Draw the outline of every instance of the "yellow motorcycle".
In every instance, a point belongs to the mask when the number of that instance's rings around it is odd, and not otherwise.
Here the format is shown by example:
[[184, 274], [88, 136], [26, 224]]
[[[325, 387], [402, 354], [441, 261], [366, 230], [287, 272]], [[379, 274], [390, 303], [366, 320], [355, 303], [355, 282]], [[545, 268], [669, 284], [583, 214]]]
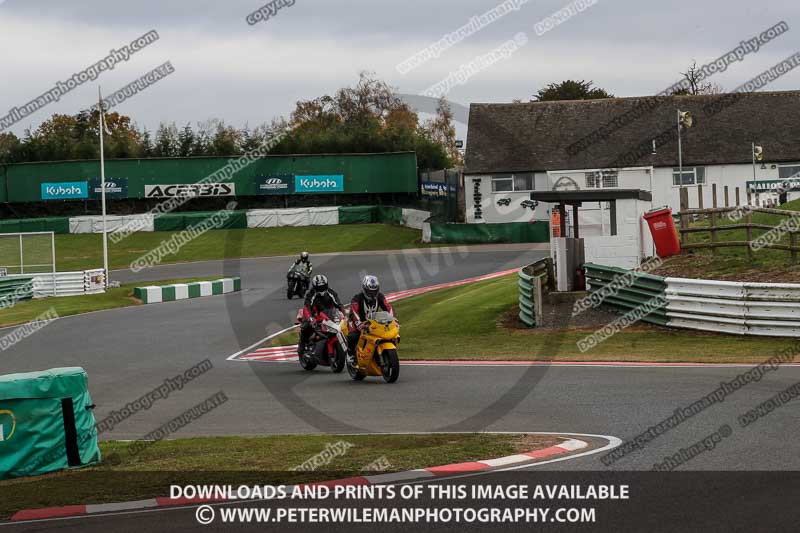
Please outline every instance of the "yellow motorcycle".
[[[397, 348], [399, 341], [400, 326], [392, 314], [384, 311], [379, 311], [369, 315], [356, 347], [355, 358], [348, 357], [346, 367], [352, 379], [356, 381], [362, 380], [367, 376], [382, 376], [387, 383], [395, 383], [399, 376], [399, 362]], [[344, 323], [342, 332], [347, 335], [348, 324]]]

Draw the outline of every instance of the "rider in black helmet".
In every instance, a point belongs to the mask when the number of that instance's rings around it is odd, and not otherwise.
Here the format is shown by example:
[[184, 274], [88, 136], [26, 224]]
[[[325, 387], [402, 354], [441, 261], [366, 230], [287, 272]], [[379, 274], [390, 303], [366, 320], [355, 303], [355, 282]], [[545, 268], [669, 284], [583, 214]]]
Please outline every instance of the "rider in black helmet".
[[306, 295], [303, 310], [303, 319], [301, 328], [300, 339], [298, 346], [298, 355], [302, 354], [313, 331], [313, 327], [312, 322], [318, 313], [327, 309], [336, 308], [344, 314], [344, 309], [337, 293], [329, 287], [327, 278], [323, 275], [317, 275], [312, 278], [311, 284], [311, 288]]

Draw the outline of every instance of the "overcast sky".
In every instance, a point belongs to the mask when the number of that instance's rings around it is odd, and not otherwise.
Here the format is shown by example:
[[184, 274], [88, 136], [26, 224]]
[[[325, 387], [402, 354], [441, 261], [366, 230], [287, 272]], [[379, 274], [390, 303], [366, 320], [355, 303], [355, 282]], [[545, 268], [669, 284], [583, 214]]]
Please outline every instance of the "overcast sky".
[[[9, 129], [20, 135], [56, 112], [73, 114], [95, 101], [98, 82], [106, 93], [114, 91], [168, 60], [176, 72], [116, 108], [152, 130], [162, 121], [183, 124], [216, 117], [236, 126], [254, 125], [289, 114], [297, 100], [313, 98], [355, 82], [360, 70], [371, 70], [403, 93], [418, 94], [480, 55], [486, 54], [523, 31], [529, 41], [506, 59], [483, 69], [446, 96], [456, 103], [526, 101], [538, 89], [551, 82], [566, 79], [589, 79], [618, 96], [652, 95], [674, 82], [692, 59], [703, 65], [780, 21], [787, 21], [791, 30], [711, 79], [730, 90], [800, 49], [800, 2], [787, 0], [748, 1], [742, 0], [596, 0], [596, 4], [539, 37], [535, 32], [536, 24], [568, 4], [566, 0], [529, 0], [518, 9], [405, 75], [396, 70], [398, 63], [499, 4], [503, 0], [296, 0], [295, 5], [283, 7], [270, 19], [250, 26], [245, 17], [266, 4], [257, 0], [143, 0], [116, 2], [109, 0], [0, 0], [0, 80], [0, 117], [106, 56], [111, 48], [118, 48], [150, 30], [157, 30], [160, 39], [92, 82], [86, 82]], [[799, 68], [771, 85], [772, 90], [800, 89]]]

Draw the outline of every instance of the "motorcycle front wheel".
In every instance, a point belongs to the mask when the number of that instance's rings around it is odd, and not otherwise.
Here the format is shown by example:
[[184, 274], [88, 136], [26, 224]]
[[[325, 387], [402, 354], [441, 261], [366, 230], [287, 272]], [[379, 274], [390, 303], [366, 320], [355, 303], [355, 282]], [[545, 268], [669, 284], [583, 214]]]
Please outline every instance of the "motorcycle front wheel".
[[302, 368], [307, 371], [311, 371], [316, 368], [317, 364], [310, 355], [304, 352], [299, 357], [299, 361]]
[[335, 348], [336, 352], [334, 356], [331, 361], [331, 368], [333, 373], [340, 373], [344, 370], [345, 366], [345, 353], [343, 348], [336, 342]]
[[399, 358], [396, 350], [392, 349], [388, 349], [383, 352], [382, 356], [384, 360], [384, 363], [381, 367], [383, 377], [386, 383], [392, 383], [396, 382], [399, 376]]

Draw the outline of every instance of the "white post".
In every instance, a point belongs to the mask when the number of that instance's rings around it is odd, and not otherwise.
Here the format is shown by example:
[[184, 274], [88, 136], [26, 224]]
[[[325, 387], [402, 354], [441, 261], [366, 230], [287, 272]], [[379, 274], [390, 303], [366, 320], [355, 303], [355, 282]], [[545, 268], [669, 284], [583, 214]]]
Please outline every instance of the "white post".
[[107, 234], [106, 213], [106, 192], [105, 181], [104, 158], [104, 130], [105, 126], [104, 119], [104, 112], [102, 104], [102, 98], [99, 86], [98, 91], [99, 101], [98, 106], [99, 110], [100, 140], [100, 156], [101, 178], [101, 195], [102, 217], [102, 226], [103, 232], [102, 236], [103, 246], [103, 256], [104, 280], [105, 289], [108, 289], [109, 285], [108, 252]]
[[682, 160], [682, 149], [681, 126], [681, 113], [679, 109], [677, 111], [678, 144], [679, 160], [679, 185], [680, 189], [683, 189], [683, 174], [682, 167], [683, 169]]
[[23, 241], [22, 234], [20, 234], [19, 236], [19, 240], [20, 262], [20, 274], [24, 274], [24, 264], [23, 245]]
[[753, 177], [753, 181], [756, 181], [756, 166], [755, 149], [755, 145], [753, 141], [751, 148], [752, 159]]
[[56, 263], [55, 246], [54, 237], [55, 233], [51, 231], [51, 247], [53, 270], [52, 275], [53, 281], [53, 296], [57, 296], [57, 287], [56, 289], [57, 275]]

